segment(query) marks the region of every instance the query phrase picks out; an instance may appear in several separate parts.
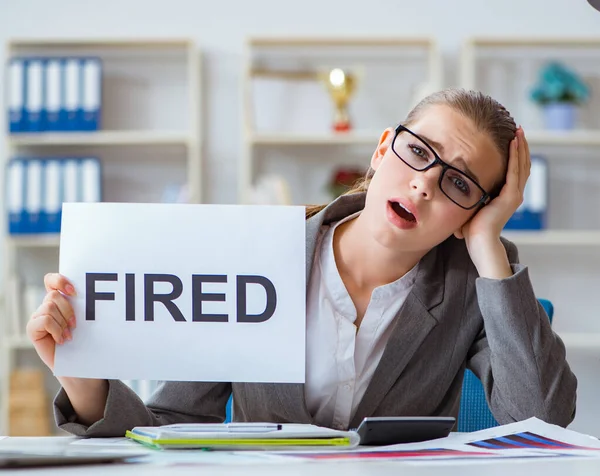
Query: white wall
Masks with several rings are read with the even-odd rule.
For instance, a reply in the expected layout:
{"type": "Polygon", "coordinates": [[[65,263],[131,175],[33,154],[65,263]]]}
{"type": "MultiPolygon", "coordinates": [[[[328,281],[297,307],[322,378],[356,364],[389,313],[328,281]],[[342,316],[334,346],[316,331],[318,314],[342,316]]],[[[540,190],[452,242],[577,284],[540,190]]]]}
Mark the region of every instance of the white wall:
{"type": "Polygon", "coordinates": [[[206,139],[205,160],[205,199],[212,202],[232,203],[236,201],[236,163],[240,148],[239,81],[243,40],[248,35],[266,34],[281,35],[370,35],[436,35],[445,54],[448,73],[448,85],[454,85],[453,62],[463,39],[471,35],[513,34],[518,35],[600,35],[600,13],[592,9],[585,0],[409,0],[372,0],[368,1],[306,0],[299,2],[280,0],[239,0],[233,1],[171,0],[162,2],[141,0],[0,0],[0,43],[11,37],[37,36],[60,37],[97,36],[191,36],[204,51],[206,118],[204,132],[206,139]]]}

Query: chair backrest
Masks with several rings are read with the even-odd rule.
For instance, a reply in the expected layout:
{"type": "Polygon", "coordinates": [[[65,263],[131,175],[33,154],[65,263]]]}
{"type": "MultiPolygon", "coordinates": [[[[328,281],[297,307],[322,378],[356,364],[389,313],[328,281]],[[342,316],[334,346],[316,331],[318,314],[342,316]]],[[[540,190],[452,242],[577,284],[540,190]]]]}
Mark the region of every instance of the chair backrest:
{"type": "Polygon", "coordinates": [[[224,423],[228,423],[232,421],[232,401],[233,397],[231,394],[226,405],[226,415],[224,423]]]}
{"type": "MultiPolygon", "coordinates": [[[[470,370],[466,370],[464,376],[457,430],[460,432],[470,432],[498,426],[499,424],[494,418],[487,403],[483,387],[479,379],[470,370]]],[[[552,324],[554,308],[551,302],[545,299],[539,299],[547,314],[552,324]]]]}

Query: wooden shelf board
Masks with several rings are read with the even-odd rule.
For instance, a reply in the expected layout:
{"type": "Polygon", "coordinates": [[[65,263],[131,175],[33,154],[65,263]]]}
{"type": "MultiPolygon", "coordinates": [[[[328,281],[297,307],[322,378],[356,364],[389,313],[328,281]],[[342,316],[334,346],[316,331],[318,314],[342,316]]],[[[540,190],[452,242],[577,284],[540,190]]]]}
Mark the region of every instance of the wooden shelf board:
{"type": "Polygon", "coordinates": [[[21,133],[11,134],[8,140],[10,145],[15,146],[53,146],[76,145],[170,145],[174,144],[185,145],[190,142],[190,137],[186,132],[172,131],[98,131],[96,132],[59,132],[37,133],[21,133]]]}

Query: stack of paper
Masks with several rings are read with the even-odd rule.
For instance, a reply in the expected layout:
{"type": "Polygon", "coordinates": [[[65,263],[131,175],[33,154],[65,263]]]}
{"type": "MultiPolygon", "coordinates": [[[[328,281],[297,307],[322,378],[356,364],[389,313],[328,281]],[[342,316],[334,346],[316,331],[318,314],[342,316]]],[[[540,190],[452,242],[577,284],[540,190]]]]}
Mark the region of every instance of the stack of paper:
{"type": "Polygon", "coordinates": [[[360,438],[356,432],[345,432],[312,425],[295,424],[247,423],[232,423],[228,424],[177,424],[154,427],[136,427],[126,433],[127,437],[140,443],[159,448],[208,448],[231,449],[262,449],[323,447],[351,448],[358,445],[360,438]]]}
{"type": "Polygon", "coordinates": [[[360,447],[343,453],[320,450],[314,450],[290,453],[277,453],[280,455],[304,459],[325,461],[358,460],[392,460],[396,461],[413,460],[426,460],[520,458],[535,458],[588,457],[600,459],[600,439],[544,422],[536,418],[470,433],[452,433],[447,437],[423,442],[375,447],[360,447]]]}

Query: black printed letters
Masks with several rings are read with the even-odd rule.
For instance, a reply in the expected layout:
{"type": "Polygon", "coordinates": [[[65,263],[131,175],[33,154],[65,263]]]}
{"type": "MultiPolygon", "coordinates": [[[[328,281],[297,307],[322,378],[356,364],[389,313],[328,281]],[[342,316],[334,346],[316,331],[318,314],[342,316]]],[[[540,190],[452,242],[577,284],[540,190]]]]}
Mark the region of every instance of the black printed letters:
{"type": "MultiPolygon", "coordinates": [[[[154,322],[154,313],[155,303],[160,303],[165,307],[176,322],[228,322],[230,317],[226,314],[212,314],[203,312],[203,302],[225,302],[227,298],[226,293],[206,293],[203,289],[203,283],[227,283],[227,275],[192,275],[192,314],[191,319],[186,319],[174,301],[181,296],[183,289],[183,284],[180,278],[171,274],[143,274],[144,290],[144,322],[154,322]],[[155,290],[156,283],[167,283],[170,287],[171,291],[165,294],[158,294],[155,290]]],[[[277,293],[273,284],[267,277],[255,275],[236,275],[236,322],[245,323],[259,323],[267,321],[275,312],[277,304],[277,293]],[[247,314],[247,290],[249,285],[260,285],[266,293],[266,305],[264,311],[259,314],[247,314]]],[[[96,282],[119,282],[119,277],[117,273],[86,273],[86,320],[95,320],[96,314],[96,301],[114,301],[116,292],[124,290],[125,294],[125,321],[136,321],[135,296],[135,275],[130,273],[125,274],[125,282],[124,289],[118,285],[114,286],[114,292],[96,292],[96,282]]]]}

